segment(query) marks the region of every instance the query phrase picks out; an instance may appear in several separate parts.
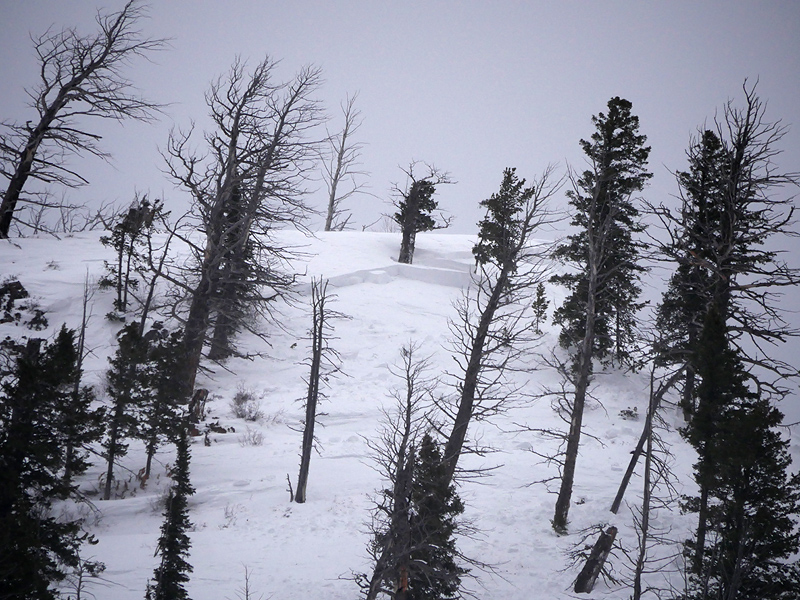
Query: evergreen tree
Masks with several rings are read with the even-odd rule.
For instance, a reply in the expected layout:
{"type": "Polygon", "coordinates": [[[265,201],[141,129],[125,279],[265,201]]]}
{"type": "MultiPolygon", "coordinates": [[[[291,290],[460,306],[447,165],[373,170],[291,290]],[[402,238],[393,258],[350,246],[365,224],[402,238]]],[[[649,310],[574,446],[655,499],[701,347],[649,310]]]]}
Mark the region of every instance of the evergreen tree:
{"type": "Polygon", "coordinates": [[[516,272],[520,240],[527,215],[523,209],[535,194],[536,187],[525,188],[526,179],[519,179],[514,168],[505,168],[503,178],[499,191],[488,198],[480,202],[480,206],[486,209],[486,214],[479,224],[478,242],[474,246],[472,252],[478,264],[492,263],[511,272],[516,272]]]}
{"type": "Polygon", "coordinates": [[[800,587],[800,571],[785,562],[800,550],[800,534],[797,530],[797,516],[800,511],[800,476],[789,477],[788,469],[791,461],[787,443],[776,430],[784,417],[769,401],[747,386],[748,375],[728,339],[728,331],[720,312],[714,304],[706,317],[697,348],[697,373],[701,380],[697,388],[698,405],[695,415],[682,433],[699,453],[694,475],[700,489],[700,497],[688,498],[685,508],[699,513],[698,535],[685,546],[694,571],[686,597],[699,599],[726,598],[789,600],[800,587]]]}
{"type": "Polygon", "coordinates": [[[103,500],[110,500],[113,480],[113,469],[115,461],[127,453],[125,438],[136,436],[138,427],[137,412],[149,404],[151,392],[147,364],[148,346],[140,332],[139,323],[130,323],[121,330],[118,336],[118,348],[113,358],[108,358],[111,366],[107,374],[107,391],[112,401],[105,438],[103,444],[106,454],[107,466],[103,500]]]}
{"type": "Polygon", "coordinates": [[[593,318],[593,354],[601,359],[610,356],[619,363],[628,362],[634,335],[634,314],[643,304],[636,302],[641,292],[638,279],[646,269],[637,262],[645,245],[633,237],[645,229],[639,218],[639,211],[633,203],[632,195],[642,190],[651,173],[645,170],[650,148],[644,145],[647,136],[639,134],[639,118],[631,113],[632,103],[615,96],[609,101],[607,114],[601,113],[591,118],[596,128],[589,141],[581,140],[580,144],[593,168],[583,172],[567,195],[575,211],[571,224],[580,230],[567,238],[567,242],[556,249],[554,257],[577,267],[577,272],[554,276],[552,280],[569,288],[571,293],[554,315],[554,323],[562,325],[561,344],[566,348],[579,346],[586,332],[588,295],[593,293],[595,308],[593,318]]]}
{"type": "Polygon", "coordinates": [[[438,224],[432,213],[438,208],[438,202],[433,198],[437,185],[451,183],[448,172],[443,173],[432,167],[428,167],[428,174],[420,179],[414,172],[414,168],[417,163],[412,163],[405,172],[410,180],[410,184],[405,190],[395,189],[399,196],[395,204],[398,210],[392,217],[400,225],[402,238],[398,263],[412,264],[415,247],[416,233],[442,228],[449,226],[449,220],[445,219],[443,224],[438,224]]]}
{"type": "Polygon", "coordinates": [[[182,409],[185,405],[186,398],[182,396],[181,387],[178,380],[183,353],[181,335],[179,331],[170,332],[160,322],[156,322],[145,335],[143,340],[146,344],[146,362],[142,383],[149,392],[142,397],[143,403],[139,407],[137,418],[138,423],[137,434],[145,443],[147,456],[144,474],[145,478],[150,477],[152,459],[156,451],[164,439],[175,440],[180,431],[182,423],[182,409]]]}
{"type": "Polygon", "coordinates": [[[741,109],[728,101],[711,130],[702,131],[688,151],[689,169],[678,174],[682,205],[678,211],[662,205],[654,209],[668,233],[668,241],[660,247],[662,252],[676,263],[676,270],[658,313],[659,327],[665,334],[660,346],[661,361],[686,366],[687,377],[683,401],[688,418],[694,405],[694,344],[708,308],[715,303],[730,333],[730,341],[751,374],[758,379],[761,393],[778,400],[787,394],[785,379],[796,376],[797,369],[783,362],[765,348],[777,345],[798,333],[789,325],[777,300],[779,290],[800,284],[800,269],[787,264],[778,250],[781,236],[796,236],[793,194],[775,192],[799,182],[797,174],[782,172],[776,168],[777,145],[787,130],[778,122],[768,122],[765,116],[766,105],[745,82],[745,104],[741,109]]]}
{"type": "Polygon", "coordinates": [[[447,600],[459,597],[460,579],[468,571],[458,566],[456,559],[459,555],[455,545],[454,534],[457,529],[457,518],[463,513],[464,507],[453,484],[449,480],[438,444],[427,432],[423,437],[416,458],[416,465],[411,489],[410,514],[411,548],[408,573],[408,600],[447,600]]]}
{"type": "Polygon", "coordinates": [[[116,255],[115,263],[105,262],[107,274],[98,282],[101,288],[114,288],[116,292],[114,308],[122,320],[129,307],[129,292],[138,289],[140,282],[136,275],[142,268],[144,258],[141,253],[141,245],[144,239],[152,235],[153,220],[162,212],[162,202],[151,204],[146,196],[140,199],[138,194],[126,215],[112,227],[109,235],[100,237],[101,243],[115,251],[116,255]]]}
{"type": "Polygon", "coordinates": [[[694,407],[695,379],[695,348],[705,315],[713,301],[726,314],[729,283],[726,278],[715,277],[713,265],[717,264],[714,249],[720,247],[722,216],[725,209],[724,192],[730,162],[728,154],[717,134],[707,129],[688,152],[689,170],[677,174],[682,196],[682,239],[675,239],[674,250],[679,256],[679,264],[669,283],[657,311],[656,326],[662,337],[655,347],[659,364],[686,364],[686,375],[681,403],[686,415],[690,415],[694,407]]]}
{"type": "MultiPolygon", "coordinates": [[[[79,546],[84,538],[80,520],[57,518],[52,511],[53,503],[70,497],[74,489],[61,474],[67,466],[67,446],[78,448],[97,439],[97,414],[90,410],[91,392],[85,388],[75,393],[79,372],[73,331],[63,327],[51,345],[37,339],[28,341],[25,347],[8,341],[2,348],[11,367],[4,373],[0,403],[0,598],[41,600],[56,598],[52,585],[64,579],[66,569],[77,566],[79,546]]],[[[73,474],[80,474],[88,466],[83,455],[75,452],[69,464],[73,474]]]]}
{"type": "Polygon", "coordinates": [[[546,313],[549,303],[546,296],[544,284],[541,282],[537,285],[533,303],[533,314],[535,322],[534,324],[536,333],[541,333],[541,324],[545,321],[546,313]]]}
{"type": "Polygon", "coordinates": [[[601,113],[593,119],[596,129],[590,141],[581,140],[581,144],[593,167],[573,181],[574,189],[567,194],[576,212],[572,222],[580,230],[554,251],[554,256],[576,267],[576,272],[555,276],[552,280],[568,287],[572,292],[554,313],[554,322],[562,325],[561,344],[573,352],[571,364],[562,366],[562,376],[575,386],[574,397],[571,402],[559,491],[552,526],[558,532],[566,532],[586,398],[593,371],[593,358],[606,358],[613,350],[613,358],[618,364],[630,361],[630,347],[634,334],[634,313],[641,305],[636,303],[640,290],[638,279],[645,268],[636,263],[643,245],[632,236],[644,229],[638,220],[639,212],[632,202],[632,194],[641,190],[651,174],[644,169],[650,148],[644,146],[646,136],[638,134],[638,118],[631,113],[632,103],[615,96],[608,103],[608,115],[601,113]]]}
{"type": "Polygon", "coordinates": [[[188,532],[192,526],[188,512],[188,497],[195,492],[190,482],[189,469],[190,459],[188,433],[184,429],[177,439],[176,446],[177,453],[174,474],[174,481],[167,498],[157,551],[161,558],[159,566],[154,570],[153,583],[148,585],[146,599],[151,600],[187,600],[189,596],[184,586],[189,580],[189,574],[194,570],[188,562],[190,543],[188,532]]]}

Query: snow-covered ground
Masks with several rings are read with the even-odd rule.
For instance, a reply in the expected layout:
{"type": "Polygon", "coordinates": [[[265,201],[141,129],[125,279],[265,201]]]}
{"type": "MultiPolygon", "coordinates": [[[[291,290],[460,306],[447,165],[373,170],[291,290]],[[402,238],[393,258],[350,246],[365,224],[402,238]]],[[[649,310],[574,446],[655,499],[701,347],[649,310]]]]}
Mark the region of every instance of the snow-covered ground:
{"type": "MultiPolygon", "coordinates": [[[[200,438],[193,439],[191,473],[196,493],[190,500],[193,573],[188,588],[193,600],[235,599],[241,594],[247,567],[253,597],[351,599],[359,594],[351,574],[370,570],[366,552],[370,497],[385,484],[372,466],[365,440],[378,430],[382,409],[391,405],[390,391],[401,384],[388,369],[398,362],[402,345],[417,341],[440,376],[455,369],[449,346],[448,318],[455,315],[454,303],[470,283],[472,237],[463,235],[419,234],[414,266],[397,264],[399,234],[360,232],[319,234],[314,238],[287,231],[281,235],[305,254],[293,267],[301,276],[298,303],[281,309],[282,328],[267,324],[270,346],[252,336],[241,338],[242,349],[263,355],[253,360],[233,360],[197,382],[210,390],[209,419],[236,431],[211,435],[210,447],[200,438]],[[307,504],[290,504],[287,477],[296,482],[301,436],[296,428],[301,418],[306,372],[309,280],[313,275],[328,278],[336,298],[330,307],[351,317],[336,322],[336,339],[330,343],[341,355],[344,374],[331,380],[318,429],[319,453],[312,457],[307,504]],[[249,423],[232,416],[230,400],[239,389],[251,389],[260,400],[263,418],[249,423]],[[261,446],[243,443],[248,431],[264,434],[261,446]]],[[[495,573],[474,572],[480,580],[466,579],[465,586],[480,598],[499,600],[575,598],[571,586],[580,566],[568,568],[567,553],[583,539],[580,531],[595,524],[614,524],[621,530],[617,541],[633,553],[637,543],[629,505],[613,515],[608,511],[643,425],[643,418],[625,419],[619,411],[636,408],[639,416],[645,413],[649,383],[647,374],[606,373],[596,378],[593,400],[587,411],[570,517],[570,535],[558,537],[550,526],[555,496],[545,484],[530,484],[556,475],[555,467],[546,465],[530,451],[552,452],[555,443],[519,429],[519,424],[542,428],[562,426],[547,399],[522,403],[495,420],[474,426],[469,433],[498,451],[481,458],[468,457],[466,466],[496,467],[490,476],[459,488],[466,507],[464,515],[480,532],[458,543],[464,554],[494,566],[495,573]]],[[[145,489],[139,489],[134,474],[145,464],[142,447],[134,442],[118,473],[118,498],[104,503],[96,494],[103,467],[97,463],[81,481],[97,511],[83,510],[99,544],[85,548],[84,558],[94,557],[108,565],[102,580],[90,583],[89,590],[99,599],[140,600],[157,561],[153,556],[162,519],[159,501],[168,483],[169,447],[158,453],[153,476],[145,489]]],[[[99,234],[87,233],[58,240],[47,236],[0,243],[0,277],[17,276],[46,311],[52,328],[79,325],[84,277],[96,282],[110,253],[98,242],[99,234]]],[[[111,308],[112,293],[97,291],[93,297],[85,378],[103,399],[102,380],[119,326],[103,318],[111,308]]],[[[666,408],[663,415],[672,429],[662,434],[672,447],[678,492],[691,490],[692,455],[675,430],[681,423],[675,408],[666,408]]],[[[658,513],[654,524],[676,541],[685,538],[693,520],[674,509],[658,513]]],[[[558,378],[532,355],[524,391],[533,395],[558,378]]],[[[626,585],[599,581],[591,598],[628,598],[626,585]]],[[[640,500],[642,480],[635,475],[624,500],[632,506],[640,500]]],[[[541,351],[557,346],[557,331],[545,323],[541,351]]],[[[621,552],[612,561],[617,575],[622,581],[631,571],[621,552]]],[[[4,325],[0,335],[32,335],[27,329],[4,325]]],[[[563,290],[547,287],[551,307],[563,298],[563,290]]],[[[653,551],[660,556],[678,552],[677,544],[653,551]]],[[[646,581],[663,587],[662,574],[651,574],[646,581]]],[[[667,571],[678,569],[676,561],[666,564],[667,571]]],[[[442,392],[453,382],[444,377],[442,392]]]]}

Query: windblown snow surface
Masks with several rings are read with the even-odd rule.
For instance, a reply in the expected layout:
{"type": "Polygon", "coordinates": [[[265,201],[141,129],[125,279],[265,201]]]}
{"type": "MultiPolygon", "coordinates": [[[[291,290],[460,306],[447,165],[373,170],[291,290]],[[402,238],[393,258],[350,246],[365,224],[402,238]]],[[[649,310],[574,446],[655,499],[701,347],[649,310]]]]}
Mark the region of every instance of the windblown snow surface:
{"type": "MultiPolygon", "coordinates": [[[[246,568],[252,598],[351,600],[360,593],[351,576],[371,568],[366,550],[372,498],[386,483],[374,467],[366,441],[379,430],[383,410],[394,406],[390,393],[404,384],[389,372],[399,362],[401,346],[417,342],[442,381],[439,394],[452,394],[456,386],[448,320],[455,316],[454,303],[471,283],[471,235],[419,234],[413,266],[397,264],[398,233],[344,232],[307,237],[297,232],[281,232],[282,239],[304,253],[291,266],[299,276],[297,302],[280,307],[279,326],[263,323],[270,345],[254,336],[240,337],[240,350],[260,356],[251,360],[233,359],[199,378],[198,385],[210,389],[209,420],[236,431],[211,434],[209,447],[197,436],[192,443],[191,477],[197,493],[190,499],[192,576],[187,589],[194,600],[242,599],[246,568]],[[331,346],[340,353],[343,374],[330,379],[317,430],[318,453],[312,457],[307,504],[290,504],[287,477],[296,482],[301,436],[302,402],[307,372],[310,277],[328,277],[335,299],[329,307],[351,317],[337,321],[331,346]],[[254,391],[264,416],[255,423],[233,417],[230,401],[239,388],[254,391]],[[262,445],[246,445],[247,432],[264,435],[262,445]]],[[[643,427],[649,388],[649,373],[598,372],[585,418],[568,535],[558,536],[550,528],[557,482],[537,483],[557,475],[557,465],[544,463],[535,453],[554,453],[558,444],[524,428],[564,428],[548,399],[536,397],[560,379],[536,357],[557,348],[557,329],[546,322],[538,348],[531,352],[527,371],[514,376],[528,397],[494,419],[470,425],[470,436],[495,452],[464,458],[460,466],[492,468],[485,478],[458,487],[466,508],[463,516],[478,532],[457,542],[463,553],[493,567],[491,571],[472,568],[464,590],[486,600],[573,599],[572,584],[583,563],[571,564],[569,553],[594,543],[596,532],[587,537],[582,532],[597,524],[615,525],[620,529],[611,563],[616,581],[599,580],[590,598],[629,598],[631,565],[621,547],[634,556],[638,541],[632,514],[642,495],[641,465],[637,469],[618,515],[608,511],[643,427]],[[639,418],[623,418],[622,412],[636,409],[639,418]]],[[[143,490],[134,476],[144,465],[144,449],[135,441],[117,473],[116,499],[103,502],[97,493],[104,468],[99,459],[80,482],[92,505],[64,509],[82,515],[99,543],[84,548],[81,556],[102,561],[107,567],[100,580],[90,580],[85,589],[99,599],[140,600],[158,559],[155,554],[173,449],[160,449],[151,479],[143,490]]],[[[62,238],[26,238],[0,245],[1,276],[17,276],[49,316],[49,337],[59,325],[79,326],[84,278],[96,283],[111,253],[99,243],[99,234],[89,233],[62,238]]],[[[659,588],[681,585],[679,542],[686,538],[694,520],[673,503],[654,512],[652,527],[666,542],[649,550],[651,559],[673,557],[650,565],[663,571],[646,574],[646,584],[659,588]]],[[[100,401],[107,402],[102,383],[119,326],[103,316],[112,309],[112,292],[93,292],[84,383],[94,385],[100,401]]],[[[661,411],[668,428],[660,433],[671,447],[676,493],[692,493],[691,468],[693,454],[676,433],[682,419],[671,403],[661,411]]],[[[547,286],[550,310],[564,298],[563,289],[547,286]]],[[[0,335],[39,335],[24,328],[4,325],[0,335]]]]}

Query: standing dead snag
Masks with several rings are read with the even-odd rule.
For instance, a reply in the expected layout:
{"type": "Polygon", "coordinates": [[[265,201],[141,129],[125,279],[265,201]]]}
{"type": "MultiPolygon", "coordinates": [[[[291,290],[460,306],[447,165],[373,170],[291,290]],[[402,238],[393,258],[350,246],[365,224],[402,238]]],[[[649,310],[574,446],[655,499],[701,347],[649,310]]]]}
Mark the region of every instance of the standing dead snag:
{"type": "Polygon", "coordinates": [[[299,226],[310,210],[305,203],[306,184],[319,153],[319,140],[312,138],[323,120],[319,105],[312,97],[320,84],[321,71],[306,66],[289,82],[276,81],[276,62],[267,57],[248,73],[242,61],[237,59],[226,75],[213,83],[205,98],[215,127],[204,135],[208,148],[205,154],[192,148],[192,132],[172,131],[165,153],[168,175],[191,195],[192,211],[183,227],[193,230],[180,237],[191,246],[196,264],[181,276],[169,278],[187,300],[184,323],[186,351],[185,396],[191,395],[210,327],[215,326],[209,356],[220,360],[232,354],[231,340],[239,328],[259,334],[252,324],[260,321],[252,316],[270,317],[276,299],[287,294],[295,278],[282,270],[291,251],[272,238],[279,223],[299,226]],[[201,242],[190,237],[197,229],[206,234],[201,242]]]}
{"type": "Polygon", "coordinates": [[[337,134],[327,136],[328,150],[322,163],[323,171],[322,175],[328,191],[328,200],[327,213],[324,227],[324,231],[343,231],[351,218],[348,210],[342,207],[342,203],[357,193],[361,193],[364,185],[357,182],[357,178],[366,175],[365,171],[358,170],[360,155],[364,144],[352,141],[352,137],[362,125],[361,111],[354,107],[358,94],[349,95],[341,106],[344,120],[343,129],[337,134]],[[341,188],[349,179],[349,183],[346,189],[341,188]]]}
{"type": "Polygon", "coordinates": [[[334,312],[328,309],[328,301],[332,298],[327,291],[328,281],[321,278],[317,280],[312,278],[311,289],[312,327],[310,331],[311,348],[312,352],[309,362],[310,370],[305,407],[305,414],[301,452],[301,460],[296,493],[293,500],[298,503],[304,503],[306,499],[306,490],[312,450],[314,445],[314,432],[318,402],[323,395],[320,389],[320,383],[326,381],[330,375],[340,370],[338,353],[328,345],[332,331],[331,319],[344,318],[341,313],[334,312]]]}
{"type": "MultiPolygon", "coordinates": [[[[64,161],[70,155],[91,154],[105,159],[107,155],[96,145],[101,136],[88,130],[84,122],[92,118],[122,120],[127,118],[149,121],[159,105],[137,96],[131,82],[124,75],[125,68],[133,58],[164,47],[166,40],[143,38],[138,26],[144,15],[144,8],[138,0],[129,0],[118,13],[96,15],[98,30],[94,35],[82,36],[70,28],[55,32],[49,30],[33,40],[39,64],[40,81],[36,88],[27,91],[38,118],[24,124],[4,124],[0,140],[0,171],[8,181],[0,203],[0,238],[7,238],[19,201],[27,201],[22,192],[29,180],[76,187],[88,181],[64,161]]],[[[46,195],[42,191],[32,193],[33,197],[46,195]]]]}

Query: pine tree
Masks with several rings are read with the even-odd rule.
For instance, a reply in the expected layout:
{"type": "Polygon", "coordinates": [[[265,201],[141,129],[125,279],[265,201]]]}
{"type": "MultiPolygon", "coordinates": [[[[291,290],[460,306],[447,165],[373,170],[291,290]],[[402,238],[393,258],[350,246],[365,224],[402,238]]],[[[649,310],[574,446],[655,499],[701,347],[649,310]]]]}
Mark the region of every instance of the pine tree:
{"type": "Polygon", "coordinates": [[[533,303],[533,311],[535,332],[541,334],[541,325],[545,320],[546,315],[549,304],[546,296],[544,284],[541,282],[537,285],[533,303]]]}
{"type": "Polygon", "coordinates": [[[141,438],[145,443],[147,457],[144,472],[145,479],[150,477],[152,458],[164,439],[175,440],[180,432],[182,421],[182,410],[187,400],[182,395],[178,379],[182,357],[182,343],[180,331],[169,332],[160,322],[156,322],[145,335],[143,341],[147,344],[145,370],[142,383],[150,392],[144,396],[137,415],[137,437],[141,438]]]}
{"type": "Polygon", "coordinates": [[[410,500],[410,514],[411,548],[408,572],[408,600],[448,600],[459,597],[460,577],[468,572],[458,565],[456,560],[459,555],[455,545],[454,534],[458,528],[457,519],[463,513],[464,507],[457,493],[454,485],[450,483],[439,446],[429,433],[423,436],[417,455],[410,500]]]}
{"type": "Polygon", "coordinates": [[[611,357],[619,363],[628,362],[634,335],[634,314],[643,304],[636,302],[641,292],[639,278],[646,269],[637,261],[645,245],[633,237],[644,230],[639,211],[633,203],[632,195],[642,190],[652,174],[645,169],[651,147],[644,145],[647,136],[639,134],[639,118],[631,113],[632,103],[615,96],[608,103],[608,114],[600,113],[592,118],[596,130],[589,141],[581,140],[580,144],[593,168],[583,172],[567,195],[575,211],[571,224],[579,229],[578,233],[568,236],[568,241],[556,249],[554,257],[577,267],[577,272],[554,276],[552,280],[569,288],[571,293],[554,315],[554,323],[562,325],[561,344],[566,348],[579,346],[586,332],[587,307],[590,293],[594,296],[593,353],[598,358],[611,357]]]}
{"type": "Polygon", "coordinates": [[[408,170],[404,170],[410,181],[410,185],[404,190],[394,188],[399,197],[395,203],[398,210],[392,217],[400,225],[402,238],[398,262],[408,264],[412,264],[415,248],[416,233],[443,228],[449,226],[449,220],[445,219],[442,225],[433,217],[433,213],[438,207],[438,203],[434,198],[437,186],[441,184],[452,183],[448,173],[439,171],[434,167],[428,167],[428,174],[420,178],[415,174],[414,169],[417,163],[412,162],[408,170]]]}
{"type": "MultiPolygon", "coordinates": [[[[93,397],[87,388],[75,393],[76,383],[79,378],[74,332],[63,327],[54,341],[48,345],[42,340],[29,340],[25,346],[8,342],[2,346],[13,367],[4,375],[0,403],[0,597],[48,600],[57,597],[52,585],[64,579],[66,569],[77,566],[79,545],[86,536],[81,533],[81,520],[57,518],[52,511],[53,503],[70,497],[74,489],[61,474],[67,466],[67,446],[77,447],[96,440],[98,415],[89,409],[93,397]]],[[[73,474],[80,474],[88,466],[83,456],[76,452],[69,464],[73,474]]]]}
{"type": "Polygon", "coordinates": [[[679,254],[679,263],[657,310],[656,327],[663,337],[656,346],[659,364],[685,364],[687,368],[681,403],[686,415],[690,415],[694,407],[695,365],[695,346],[708,308],[713,301],[726,312],[727,296],[725,278],[715,277],[713,271],[716,260],[714,248],[719,248],[722,223],[721,216],[725,209],[724,190],[730,163],[728,154],[718,136],[712,131],[706,130],[688,152],[690,170],[676,174],[682,193],[683,206],[681,211],[683,238],[676,241],[674,251],[679,254]]]}
{"type": "Polygon", "coordinates": [[[101,288],[115,288],[116,296],[113,304],[118,316],[124,320],[124,314],[128,311],[130,291],[138,289],[140,282],[136,275],[142,266],[141,242],[152,234],[153,220],[162,212],[162,202],[151,204],[145,195],[141,200],[137,195],[132,205],[124,217],[112,227],[110,235],[99,238],[102,244],[113,249],[117,255],[115,263],[105,262],[107,274],[99,282],[101,288]]]}
{"type": "Polygon", "coordinates": [[[791,461],[787,443],[776,430],[784,417],[769,401],[747,386],[748,375],[736,351],[729,343],[728,332],[720,311],[714,305],[706,317],[697,348],[697,373],[701,380],[697,388],[697,410],[683,434],[699,453],[694,475],[700,489],[700,497],[688,498],[685,506],[688,510],[698,512],[699,520],[696,538],[685,545],[693,573],[687,593],[688,598],[790,599],[800,586],[800,570],[785,561],[800,550],[800,534],[797,530],[797,516],[800,511],[800,475],[790,476],[788,470],[791,461]]]}
{"type": "Polygon", "coordinates": [[[501,268],[506,268],[511,273],[516,272],[520,240],[526,215],[524,208],[537,191],[535,187],[525,187],[526,179],[519,179],[514,168],[505,168],[499,192],[480,202],[480,206],[486,209],[486,214],[479,224],[478,242],[474,246],[472,252],[478,264],[492,263],[501,268]]]}
{"type": "Polygon", "coordinates": [[[112,401],[105,438],[103,444],[106,453],[107,467],[103,496],[104,500],[110,500],[113,480],[113,469],[115,461],[126,454],[128,448],[124,438],[136,437],[138,424],[136,412],[149,403],[151,393],[147,369],[147,344],[140,332],[139,323],[130,323],[121,330],[118,336],[118,348],[113,358],[108,358],[111,365],[107,375],[107,391],[112,401]]]}
{"type": "Polygon", "coordinates": [[[631,113],[632,103],[615,96],[608,103],[608,115],[602,113],[592,118],[597,130],[591,137],[591,141],[581,140],[581,144],[593,167],[574,182],[574,189],[567,194],[576,213],[572,222],[580,230],[554,251],[554,256],[577,267],[577,271],[553,277],[553,281],[567,286],[572,292],[555,312],[554,322],[562,325],[560,340],[563,347],[573,350],[572,364],[564,367],[564,376],[574,385],[575,391],[570,410],[560,487],[554,513],[553,526],[558,533],[566,531],[575,470],[580,442],[584,407],[593,369],[593,359],[607,357],[613,350],[613,359],[620,364],[630,361],[630,348],[634,334],[634,313],[642,305],[635,302],[640,292],[638,280],[645,268],[636,263],[643,245],[632,237],[644,229],[638,220],[639,212],[632,202],[632,194],[641,190],[651,175],[645,168],[650,148],[644,146],[646,136],[638,134],[638,118],[631,113]]]}
{"type": "Polygon", "coordinates": [[[191,545],[188,533],[192,526],[189,516],[188,505],[188,497],[195,492],[190,482],[189,469],[190,457],[188,435],[185,429],[177,438],[176,447],[177,452],[174,473],[174,481],[167,498],[157,551],[161,558],[159,566],[154,570],[153,583],[148,585],[147,600],[187,600],[189,596],[184,586],[189,580],[189,574],[194,570],[188,562],[189,550],[191,545]]]}

